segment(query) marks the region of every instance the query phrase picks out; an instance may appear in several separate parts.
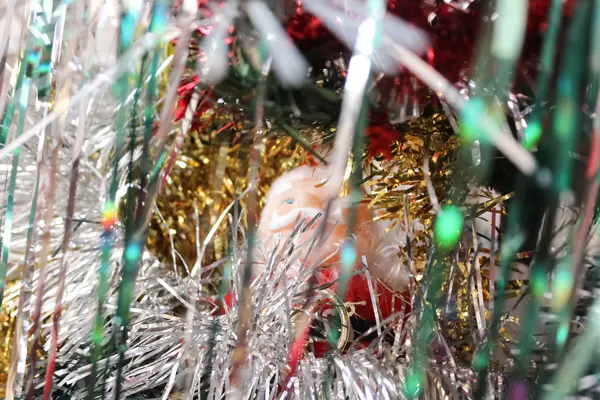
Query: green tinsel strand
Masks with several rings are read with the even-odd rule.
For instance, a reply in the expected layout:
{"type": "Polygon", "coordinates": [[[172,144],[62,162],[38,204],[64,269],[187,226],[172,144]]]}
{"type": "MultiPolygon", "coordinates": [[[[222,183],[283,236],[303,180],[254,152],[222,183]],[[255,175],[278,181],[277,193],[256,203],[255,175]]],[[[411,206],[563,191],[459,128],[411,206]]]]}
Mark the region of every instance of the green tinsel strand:
{"type": "Polygon", "coordinates": [[[536,97],[536,102],[523,137],[523,146],[531,150],[537,145],[542,134],[542,118],[547,100],[548,92],[551,80],[556,51],[556,45],[561,25],[563,4],[563,0],[552,0],[548,16],[548,27],[543,42],[537,82],[536,97]]]}
{"type": "MultiPolygon", "coordinates": [[[[117,118],[117,130],[115,142],[115,154],[112,167],[112,175],[108,195],[103,206],[102,215],[103,224],[101,260],[98,272],[97,309],[94,324],[91,335],[91,372],[89,380],[87,399],[94,399],[97,376],[98,361],[102,358],[104,336],[104,319],[103,310],[108,290],[108,280],[110,264],[110,257],[113,246],[114,235],[113,231],[117,214],[116,197],[118,186],[118,162],[125,145],[126,102],[129,89],[129,73],[125,73],[118,81],[115,88],[118,92],[120,105],[117,118]]],[[[119,38],[120,40],[118,53],[120,57],[126,53],[133,43],[135,28],[137,17],[135,10],[126,8],[122,13],[119,38]]],[[[108,364],[106,362],[102,379],[101,394],[103,400],[105,397],[105,389],[108,364]]]]}
{"type": "MultiPolygon", "coordinates": [[[[117,309],[115,320],[116,330],[113,335],[119,356],[116,377],[115,399],[119,400],[121,393],[122,368],[126,351],[130,316],[130,307],[133,295],[139,262],[142,258],[148,231],[146,224],[146,214],[137,216],[133,229],[127,233],[125,240],[125,248],[122,262],[123,266],[121,279],[118,290],[117,309]]],[[[166,28],[166,17],[168,10],[168,3],[164,0],[157,0],[154,4],[149,31],[153,33],[160,33],[166,28]]],[[[155,80],[158,64],[158,53],[155,51],[151,67],[150,75],[152,83],[148,89],[148,95],[145,113],[145,118],[151,118],[148,107],[154,107],[155,87],[155,80]]],[[[142,157],[148,158],[150,154],[142,154],[142,157]]],[[[133,200],[132,198],[131,210],[133,210],[133,200]]],[[[147,211],[151,207],[146,207],[147,211]]]]}

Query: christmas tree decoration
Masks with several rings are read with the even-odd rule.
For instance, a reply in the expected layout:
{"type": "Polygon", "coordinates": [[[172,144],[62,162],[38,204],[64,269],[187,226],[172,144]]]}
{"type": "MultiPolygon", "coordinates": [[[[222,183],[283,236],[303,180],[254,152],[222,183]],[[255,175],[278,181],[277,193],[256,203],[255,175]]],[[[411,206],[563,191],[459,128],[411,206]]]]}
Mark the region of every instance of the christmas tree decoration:
{"type": "Polygon", "coordinates": [[[260,1],[210,0],[78,1],[11,0],[0,6],[0,339],[1,395],[8,399],[195,399],[498,399],[595,398],[599,389],[597,373],[598,204],[600,4],[597,0],[565,1],[394,0],[260,1]]]}
{"type": "MultiPolygon", "coordinates": [[[[207,133],[199,132],[187,136],[182,146],[181,155],[177,158],[164,186],[164,191],[157,196],[157,209],[150,224],[150,230],[148,248],[159,259],[176,270],[178,274],[185,275],[198,261],[204,265],[221,259],[225,256],[230,228],[227,221],[221,224],[211,239],[196,243],[197,238],[206,238],[216,221],[229,211],[236,199],[241,196],[243,188],[247,185],[248,163],[242,147],[244,131],[240,123],[220,119],[212,124],[220,127],[207,133]],[[197,248],[203,249],[204,260],[198,260],[197,248]]],[[[273,132],[266,140],[260,168],[260,190],[264,198],[272,181],[283,172],[289,170],[310,158],[310,153],[283,132],[273,132]]],[[[302,135],[309,138],[311,133],[309,130],[302,135]]],[[[241,199],[241,206],[245,205],[245,200],[241,199]]]]}

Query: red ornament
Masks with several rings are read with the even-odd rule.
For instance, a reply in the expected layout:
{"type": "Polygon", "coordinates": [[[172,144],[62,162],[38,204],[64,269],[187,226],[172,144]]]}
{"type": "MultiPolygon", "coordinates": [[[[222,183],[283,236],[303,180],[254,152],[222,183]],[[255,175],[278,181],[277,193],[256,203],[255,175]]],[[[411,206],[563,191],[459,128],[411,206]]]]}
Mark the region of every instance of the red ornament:
{"type": "Polygon", "coordinates": [[[394,143],[401,139],[401,133],[394,128],[389,121],[387,113],[373,113],[371,116],[371,124],[367,129],[366,134],[369,143],[368,150],[369,156],[374,157],[382,155],[387,159],[391,159],[392,157],[391,150],[394,143]]]}
{"type": "Polygon", "coordinates": [[[382,155],[387,159],[392,159],[391,149],[393,144],[400,138],[399,134],[389,123],[388,126],[372,126],[368,128],[367,133],[369,140],[369,147],[368,152],[369,156],[374,157],[382,155]]]}

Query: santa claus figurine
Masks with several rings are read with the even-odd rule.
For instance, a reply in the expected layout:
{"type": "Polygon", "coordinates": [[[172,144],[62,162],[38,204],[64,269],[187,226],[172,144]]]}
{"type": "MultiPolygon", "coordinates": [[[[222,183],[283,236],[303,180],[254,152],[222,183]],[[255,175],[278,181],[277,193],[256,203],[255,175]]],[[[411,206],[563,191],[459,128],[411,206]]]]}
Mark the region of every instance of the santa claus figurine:
{"type": "MultiPolygon", "coordinates": [[[[299,234],[295,239],[295,243],[300,247],[298,265],[317,269],[318,284],[335,282],[340,275],[340,261],[341,247],[347,238],[350,212],[355,211],[354,241],[356,246],[356,258],[355,273],[350,279],[345,302],[354,306],[355,313],[351,322],[354,335],[363,333],[375,324],[377,311],[381,319],[385,319],[395,312],[408,310],[408,297],[406,291],[408,283],[408,270],[401,262],[397,254],[404,238],[393,234],[383,234],[383,229],[373,219],[373,214],[364,203],[356,204],[353,210],[348,198],[338,198],[332,201],[328,214],[326,212],[327,204],[330,200],[326,188],[329,170],[325,167],[300,166],[284,174],[274,182],[268,194],[257,231],[259,242],[265,246],[269,255],[273,251],[280,251],[300,220],[305,225],[312,221],[312,225],[299,234]],[[314,235],[320,228],[325,228],[323,238],[311,249],[310,243],[317,240],[314,235]],[[282,235],[279,241],[273,240],[278,234],[282,235]],[[371,285],[367,277],[367,270],[371,278],[371,285]],[[374,306],[372,292],[374,293],[376,303],[374,306]]],[[[255,269],[255,273],[261,273],[261,264],[257,263],[255,269]]],[[[336,291],[338,283],[332,283],[331,290],[336,291]]],[[[296,275],[298,271],[291,269],[287,274],[296,275]]]]}

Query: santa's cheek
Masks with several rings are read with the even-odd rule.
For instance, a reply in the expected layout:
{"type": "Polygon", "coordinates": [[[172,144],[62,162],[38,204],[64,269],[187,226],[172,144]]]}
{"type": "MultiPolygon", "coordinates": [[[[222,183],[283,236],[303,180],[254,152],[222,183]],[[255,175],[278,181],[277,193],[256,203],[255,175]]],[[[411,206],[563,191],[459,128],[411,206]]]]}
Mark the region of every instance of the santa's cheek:
{"type": "Polygon", "coordinates": [[[263,239],[276,233],[280,231],[275,227],[273,221],[278,219],[276,210],[272,210],[267,214],[263,216],[259,226],[259,234],[263,239]]]}
{"type": "Polygon", "coordinates": [[[312,208],[323,209],[323,202],[321,198],[313,196],[307,195],[302,198],[303,202],[302,202],[304,207],[308,207],[312,208]]]}
{"type": "Polygon", "coordinates": [[[282,215],[286,214],[291,211],[295,208],[298,208],[291,202],[285,202],[278,206],[276,210],[280,215],[282,215]]]}

